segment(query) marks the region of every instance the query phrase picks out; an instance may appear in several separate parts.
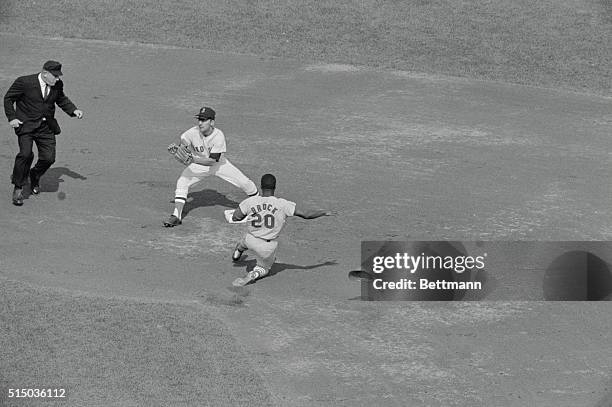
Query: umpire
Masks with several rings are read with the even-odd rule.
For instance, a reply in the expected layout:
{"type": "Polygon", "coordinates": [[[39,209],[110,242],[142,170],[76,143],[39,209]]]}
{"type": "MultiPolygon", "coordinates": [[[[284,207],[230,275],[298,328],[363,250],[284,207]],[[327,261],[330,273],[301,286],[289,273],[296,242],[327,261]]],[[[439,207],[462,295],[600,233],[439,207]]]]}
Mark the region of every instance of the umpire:
{"type": "Polygon", "coordinates": [[[46,61],[40,73],[18,77],[4,96],[4,105],[5,113],[18,138],[19,152],[16,157],[12,175],[12,181],[14,188],[12,200],[14,205],[21,206],[23,201],[22,191],[29,175],[31,192],[37,195],[40,191],[39,181],[41,177],[55,161],[56,151],[56,137],[61,131],[57,121],[54,117],[56,104],[68,115],[79,119],[83,118],[83,112],[76,107],[64,93],[62,79],[62,65],[56,61],[46,61]],[[34,158],[33,143],[35,143],[38,151],[38,162],[30,169],[34,158]]]}

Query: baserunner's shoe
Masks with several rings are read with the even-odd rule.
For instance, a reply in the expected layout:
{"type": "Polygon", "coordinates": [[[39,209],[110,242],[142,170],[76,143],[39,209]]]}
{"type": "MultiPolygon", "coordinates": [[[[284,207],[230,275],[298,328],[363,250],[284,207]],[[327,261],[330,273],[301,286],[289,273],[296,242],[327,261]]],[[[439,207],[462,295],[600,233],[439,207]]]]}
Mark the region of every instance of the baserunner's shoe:
{"type": "Polygon", "coordinates": [[[179,218],[174,215],[171,215],[167,221],[164,221],[163,225],[166,227],[173,227],[181,224],[182,222],[179,218]]]}
{"type": "Polygon", "coordinates": [[[259,278],[259,274],[257,271],[253,270],[249,272],[248,272],[246,276],[244,277],[238,278],[233,281],[232,285],[236,287],[240,286],[244,286],[254,281],[258,278],[259,278]]]}

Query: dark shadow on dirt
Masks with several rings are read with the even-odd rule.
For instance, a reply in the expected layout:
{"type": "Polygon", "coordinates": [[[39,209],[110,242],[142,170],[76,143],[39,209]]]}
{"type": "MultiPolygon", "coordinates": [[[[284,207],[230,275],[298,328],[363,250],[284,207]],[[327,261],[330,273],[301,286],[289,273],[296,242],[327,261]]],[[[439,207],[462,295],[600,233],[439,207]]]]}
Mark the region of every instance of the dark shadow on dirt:
{"type": "Polygon", "coordinates": [[[274,263],[267,277],[273,276],[283,271],[288,270],[298,270],[305,271],[314,269],[325,266],[337,265],[339,263],[335,261],[328,261],[312,265],[305,266],[283,263],[274,263]]]}
{"type": "Polygon", "coordinates": [[[61,178],[65,175],[74,179],[85,180],[88,178],[65,167],[52,167],[41,177],[40,182],[40,188],[41,192],[58,192],[61,183],[65,181],[61,178]]]}
{"type": "Polygon", "coordinates": [[[214,190],[208,189],[189,193],[188,198],[183,210],[183,218],[192,210],[199,207],[213,206],[218,205],[230,208],[235,208],[238,206],[239,202],[229,199],[224,195],[214,190]]]}
{"type": "MultiPolygon", "coordinates": [[[[295,270],[306,271],[314,269],[325,266],[337,265],[339,263],[336,261],[328,261],[320,263],[306,266],[284,263],[274,263],[268,274],[263,279],[273,276],[283,271],[288,270],[295,270]]],[[[234,263],[234,267],[246,266],[246,271],[250,271],[255,267],[256,263],[256,259],[252,259],[246,260],[246,259],[234,263]]]]}

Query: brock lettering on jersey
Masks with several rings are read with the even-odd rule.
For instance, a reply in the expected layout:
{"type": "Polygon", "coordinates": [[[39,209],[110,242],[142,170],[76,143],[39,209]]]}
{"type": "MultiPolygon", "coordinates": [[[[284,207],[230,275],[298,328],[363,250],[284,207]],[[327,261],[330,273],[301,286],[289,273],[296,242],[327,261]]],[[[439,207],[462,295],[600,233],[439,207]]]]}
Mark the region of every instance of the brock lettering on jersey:
{"type": "Polygon", "coordinates": [[[267,210],[273,214],[279,209],[273,206],[274,205],[263,203],[265,204],[260,204],[250,208],[251,212],[254,214],[267,210]]]}

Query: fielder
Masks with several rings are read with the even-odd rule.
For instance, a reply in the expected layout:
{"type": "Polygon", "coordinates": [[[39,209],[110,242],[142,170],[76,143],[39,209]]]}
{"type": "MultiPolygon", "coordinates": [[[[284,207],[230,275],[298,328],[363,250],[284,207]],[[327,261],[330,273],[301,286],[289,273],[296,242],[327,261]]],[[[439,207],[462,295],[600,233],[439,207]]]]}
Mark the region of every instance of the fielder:
{"type": "Polygon", "coordinates": [[[216,176],[243,190],[250,197],[258,194],[257,186],[225,157],[226,149],[226,140],[223,132],[214,126],[216,113],[212,108],[203,106],[195,116],[198,121],[198,125],[191,128],[184,132],[180,137],[181,148],[179,154],[184,147],[188,155],[187,159],[178,159],[186,165],[186,167],[177,181],[174,200],[175,206],[173,214],[163,223],[165,227],[173,227],[182,224],[182,211],[187,199],[188,193],[191,187],[205,178],[212,175],[216,176]]]}
{"type": "Polygon", "coordinates": [[[276,184],[276,178],[271,174],[264,174],[261,179],[261,196],[252,196],[241,202],[232,217],[233,221],[238,222],[249,216],[248,228],[246,233],[237,245],[232,255],[232,261],[237,262],[245,251],[249,249],[253,251],[257,260],[256,266],[243,278],[238,278],[233,282],[233,286],[243,286],[257,279],[267,275],[275,260],[278,243],[276,239],[280,233],[285,223],[287,217],[296,216],[306,219],[313,219],[324,216],[333,216],[334,212],[322,210],[313,210],[303,211],[296,208],[296,203],[274,196],[276,184]]]}

